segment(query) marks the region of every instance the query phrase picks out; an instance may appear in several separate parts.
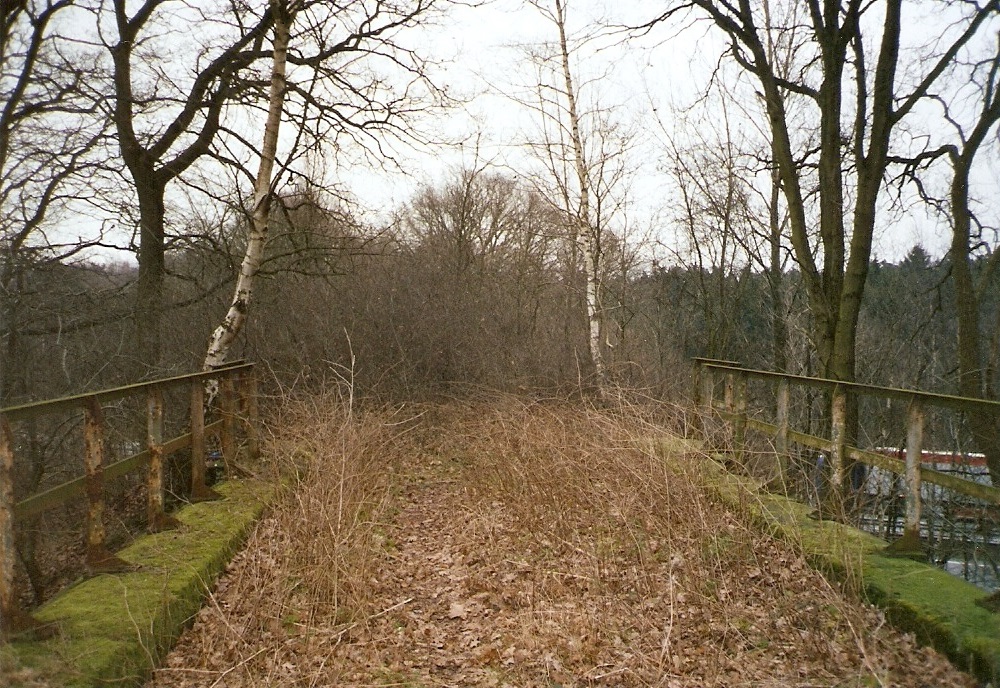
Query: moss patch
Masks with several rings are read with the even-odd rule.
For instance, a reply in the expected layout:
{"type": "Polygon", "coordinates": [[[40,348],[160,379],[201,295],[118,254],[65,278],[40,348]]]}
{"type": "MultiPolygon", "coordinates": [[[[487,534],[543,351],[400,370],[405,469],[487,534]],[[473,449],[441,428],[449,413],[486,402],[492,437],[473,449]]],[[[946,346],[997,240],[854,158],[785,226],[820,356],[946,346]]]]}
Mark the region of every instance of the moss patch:
{"type": "MultiPolygon", "coordinates": [[[[706,458],[697,463],[697,471],[705,487],[725,505],[747,516],[761,528],[800,547],[810,564],[838,582],[846,584],[883,609],[892,624],[945,654],[959,667],[994,685],[1000,683],[1000,614],[993,613],[975,604],[989,595],[973,585],[929,564],[887,555],[885,540],[839,523],[809,519],[812,508],[779,495],[766,493],[755,481],[729,473],[719,462],[706,458]]],[[[669,449],[662,453],[669,459],[674,452],[669,449]]],[[[677,469],[689,471],[691,463],[677,469]]]]}
{"type": "Polygon", "coordinates": [[[143,566],[140,571],[116,575],[100,575],[83,581],[57,596],[33,614],[38,620],[57,624],[61,632],[55,639],[39,642],[16,642],[0,649],[0,674],[10,686],[27,685],[93,686],[110,684],[137,685],[147,678],[153,666],[169,649],[187,623],[198,611],[208,589],[242,543],[267,503],[278,491],[271,484],[249,482],[229,482],[216,487],[226,500],[187,505],[175,515],[183,526],[177,530],[144,536],[118,554],[122,559],[143,566]]]}

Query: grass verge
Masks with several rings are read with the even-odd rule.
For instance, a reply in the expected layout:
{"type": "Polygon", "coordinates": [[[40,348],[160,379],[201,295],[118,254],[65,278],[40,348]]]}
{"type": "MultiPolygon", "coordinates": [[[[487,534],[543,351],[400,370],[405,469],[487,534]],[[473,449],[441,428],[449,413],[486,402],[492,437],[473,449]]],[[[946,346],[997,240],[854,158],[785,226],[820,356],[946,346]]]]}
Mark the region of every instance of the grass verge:
{"type": "Polygon", "coordinates": [[[71,587],[35,612],[36,619],[57,624],[60,634],[48,641],[19,641],[0,648],[0,684],[11,686],[57,686],[140,685],[200,608],[205,595],[275,493],[273,484],[249,482],[229,482],[215,488],[227,499],[184,506],[176,515],[182,526],[177,530],[144,536],[119,553],[120,558],[143,567],[135,572],[116,575],[97,575],[71,587]]]}
{"type": "Polygon", "coordinates": [[[1000,683],[1000,616],[976,605],[976,601],[988,595],[973,585],[925,563],[885,555],[886,542],[881,539],[845,525],[828,521],[816,521],[809,518],[810,507],[776,494],[765,493],[755,481],[730,473],[718,462],[706,457],[698,466],[707,487],[723,504],[744,514],[773,535],[799,546],[810,563],[835,581],[847,586],[884,610],[889,621],[900,630],[914,634],[919,641],[945,654],[960,668],[993,685],[1000,683]]]}

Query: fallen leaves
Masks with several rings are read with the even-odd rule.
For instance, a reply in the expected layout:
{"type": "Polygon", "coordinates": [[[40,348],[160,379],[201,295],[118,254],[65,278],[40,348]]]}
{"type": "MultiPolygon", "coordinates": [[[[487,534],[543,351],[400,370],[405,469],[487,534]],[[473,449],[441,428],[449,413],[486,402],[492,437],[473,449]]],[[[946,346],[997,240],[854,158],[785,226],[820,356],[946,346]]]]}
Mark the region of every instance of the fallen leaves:
{"type": "MultiPolygon", "coordinates": [[[[294,500],[309,505],[310,531],[279,514],[260,528],[151,685],[159,688],[195,686],[540,686],[863,686],[974,685],[942,658],[885,627],[879,612],[844,598],[791,549],[752,530],[706,498],[695,482],[665,474],[661,460],[635,449],[628,421],[576,406],[530,404],[512,400],[490,405],[452,403],[425,408],[419,424],[383,426],[373,443],[327,457],[327,465],[343,465],[343,477],[368,471],[361,449],[392,447],[393,471],[379,471],[354,502],[342,499],[338,484],[304,483],[294,500]],[[292,557],[287,552],[316,549],[316,557],[292,557]],[[319,548],[301,536],[332,538],[319,548]]],[[[331,413],[342,434],[359,432],[331,413]]],[[[351,422],[372,425],[377,419],[361,417],[351,422]]]]}

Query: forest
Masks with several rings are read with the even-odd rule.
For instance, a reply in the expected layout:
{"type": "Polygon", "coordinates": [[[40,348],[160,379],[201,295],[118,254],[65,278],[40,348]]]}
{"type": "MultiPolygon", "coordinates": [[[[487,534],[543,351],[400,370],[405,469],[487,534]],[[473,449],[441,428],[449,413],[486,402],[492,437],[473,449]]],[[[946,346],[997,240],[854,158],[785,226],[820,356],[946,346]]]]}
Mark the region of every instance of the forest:
{"type": "MultiPolygon", "coordinates": [[[[540,33],[520,54],[525,86],[506,95],[532,125],[516,137],[509,160],[486,153],[490,122],[475,135],[475,154],[437,174],[416,175],[409,198],[376,214],[340,186],[337,177],[363,167],[389,181],[407,145],[446,155],[456,144],[429,123],[470,104],[448,87],[430,27],[447,34],[451,17],[476,9],[443,0],[273,1],[264,4],[23,0],[3,4],[0,52],[4,98],[0,121],[0,403],[5,406],[247,359],[267,370],[272,388],[314,389],[348,379],[361,395],[414,398],[443,386],[575,390],[590,395],[614,385],[677,401],[690,393],[690,358],[700,356],[740,361],[752,367],[993,399],[999,396],[1000,326],[995,178],[1000,60],[997,2],[763,2],[759,6],[699,0],[593,21],[595,4],[531,0],[519,6],[540,33]],[[630,115],[603,97],[614,77],[591,61],[612,45],[621,57],[680,44],[696,29],[712,66],[690,104],[630,115]],[[882,235],[919,214],[939,243],[933,252],[917,244],[889,263],[872,248],[882,235]],[[634,198],[639,168],[635,152],[653,147],[660,199],[634,198]],[[939,9],[950,18],[935,34],[923,21],[939,9]]],[[[979,446],[996,446],[996,419],[969,420],[979,446]]]]}

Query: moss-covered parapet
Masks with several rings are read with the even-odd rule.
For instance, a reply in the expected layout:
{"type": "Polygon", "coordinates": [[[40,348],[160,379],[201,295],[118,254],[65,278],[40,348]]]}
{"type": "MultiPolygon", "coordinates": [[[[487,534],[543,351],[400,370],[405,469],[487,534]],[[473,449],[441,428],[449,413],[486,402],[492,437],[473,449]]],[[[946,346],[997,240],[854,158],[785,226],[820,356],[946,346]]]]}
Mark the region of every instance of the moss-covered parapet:
{"type": "MultiPolygon", "coordinates": [[[[905,632],[912,632],[920,641],[943,652],[960,668],[993,685],[1000,685],[1000,615],[976,605],[989,595],[973,585],[927,563],[894,556],[887,552],[884,540],[837,522],[812,520],[811,507],[779,495],[765,492],[759,483],[727,471],[721,463],[706,457],[696,461],[695,465],[706,488],[726,506],[747,516],[764,530],[799,547],[811,564],[832,578],[860,592],[870,601],[883,609],[890,622],[905,632]]],[[[664,455],[677,455],[668,449],[664,455]]]]}
{"type": "Polygon", "coordinates": [[[224,500],[187,505],[176,514],[181,528],[141,537],[118,555],[123,559],[142,568],[131,573],[95,576],[72,586],[34,613],[37,620],[58,625],[59,636],[45,641],[19,641],[0,648],[0,684],[14,686],[56,685],[61,686],[139,685],[148,677],[153,666],[167,651],[200,608],[205,595],[278,490],[271,484],[236,480],[216,487],[224,500]]]}

